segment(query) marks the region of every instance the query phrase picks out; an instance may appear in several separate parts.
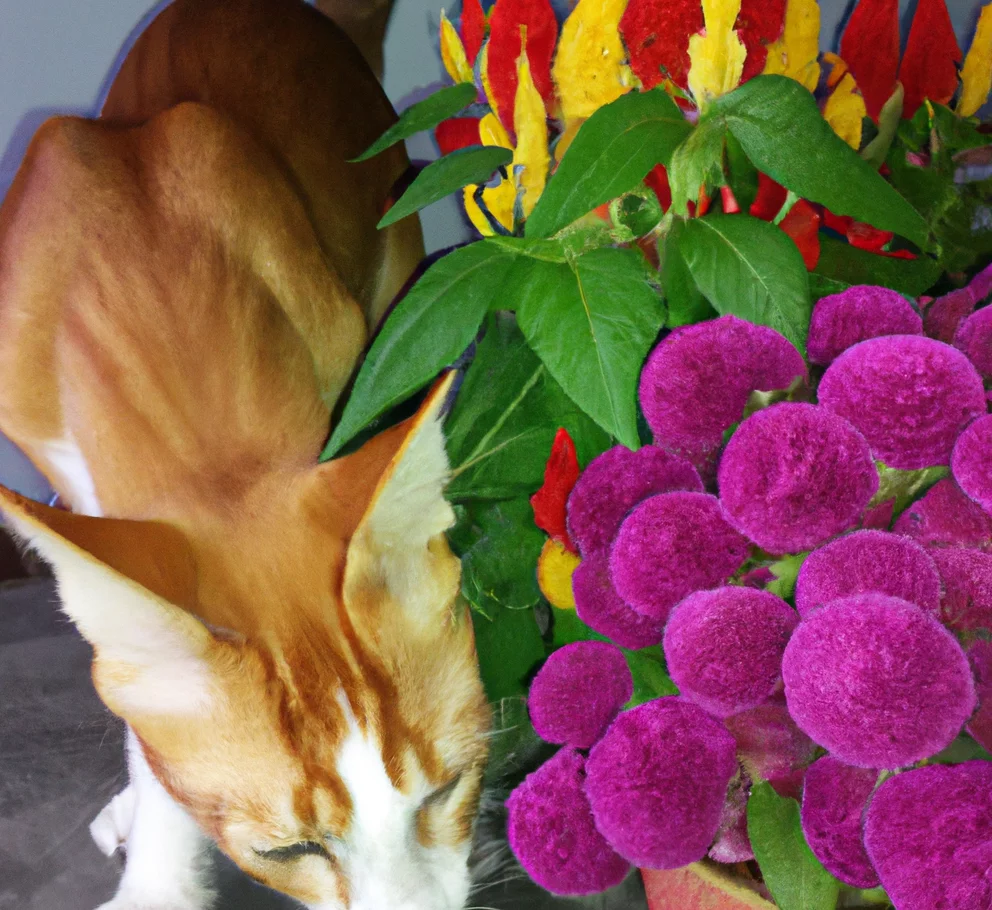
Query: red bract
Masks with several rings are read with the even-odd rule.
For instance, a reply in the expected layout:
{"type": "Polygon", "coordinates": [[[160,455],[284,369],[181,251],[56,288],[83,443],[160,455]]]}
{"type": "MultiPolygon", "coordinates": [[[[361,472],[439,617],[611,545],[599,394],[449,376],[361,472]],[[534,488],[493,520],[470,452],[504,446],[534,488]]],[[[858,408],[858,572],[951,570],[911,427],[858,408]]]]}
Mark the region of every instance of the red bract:
{"type": "Polygon", "coordinates": [[[682,89],[688,89],[687,78],[690,66],[688,51],[689,36],[704,29],[704,20],[701,3],[697,0],[630,0],[620,23],[620,33],[629,54],[631,67],[646,90],[659,84],[666,76],[682,89]]]}
{"type": "Polygon", "coordinates": [[[763,173],[759,173],[757,194],[749,209],[750,214],[765,221],[772,221],[783,205],[787,196],[787,189],[763,173]]]}
{"type": "Polygon", "coordinates": [[[807,200],[798,200],[778,226],[796,243],[802,255],[805,266],[808,270],[812,270],[817,264],[820,253],[819,233],[820,216],[816,209],[807,200]]]}
{"type": "Polygon", "coordinates": [[[664,165],[659,164],[649,172],[645,179],[645,183],[655,194],[663,211],[667,212],[670,208],[672,203],[672,196],[667,171],[664,165]]]}
{"type": "Polygon", "coordinates": [[[957,64],[963,59],[955,37],[945,0],[920,0],[914,18],[898,76],[905,89],[903,118],[911,118],[925,99],[942,104],[949,102],[958,86],[957,64]]]}
{"type": "Polygon", "coordinates": [[[898,13],[898,0],[860,0],[851,15],[840,42],[840,56],[847,64],[863,96],[868,114],[873,120],[877,120],[882,107],[895,88],[899,62],[900,43],[898,13]]]}
{"type": "Polygon", "coordinates": [[[849,243],[857,248],[876,253],[882,253],[885,245],[893,239],[893,233],[875,228],[867,224],[855,221],[851,216],[839,216],[823,208],[823,223],[827,227],[846,237],[849,243]]]}
{"type": "Polygon", "coordinates": [[[479,128],[480,118],[470,117],[462,117],[443,120],[435,129],[435,138],[442,156],[462,148],[469,146],[482,144],[479,128]]]}
{"type": "Polygon", "coordinates": [[[485,38],[486,17],[479,0],[462,0],[460,23],[460,36],[466,52],[467,59],[470,65],[474,64],[485,38]]]}
{"type": "Polygon", "coordinates": [[[554,87],[551,75],[551,65],[558,34],[557,19],[548,0],[498,0],[491,15],[487,65],[488,81],[492,91],[490,98],[503,125],[512,132],[514,125],[514,106],[518,81],[517,62],[521,52],[521,27],[526,29],[527,55],[533,81],[550,111],[554,101],[554,87]]]}
{"type": "Polygon", "coordinates": [[[537,526],[572,552],[577,552],[568,534],[566,524],[566,504],[568,497],[578,478],[580,472],[574,443],[565,428],[559,428],[546,464],[543,486],[530,498],[537,526]]]}
{"type": "Polygon", "coordinates": [[[741,8],[734,26],[747,52],[741,82],[748,80],[763,72],[767,59],[767,46],[778,39],[783,31],[785,18],[786,0],[742,0],[741,8]]]}

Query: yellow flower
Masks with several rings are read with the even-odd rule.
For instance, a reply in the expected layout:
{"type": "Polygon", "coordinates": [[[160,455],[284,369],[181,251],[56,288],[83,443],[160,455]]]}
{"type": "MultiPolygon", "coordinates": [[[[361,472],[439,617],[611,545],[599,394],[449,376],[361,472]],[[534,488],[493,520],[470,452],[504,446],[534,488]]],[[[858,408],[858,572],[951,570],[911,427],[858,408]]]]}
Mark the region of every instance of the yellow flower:
{"type": "Polygon", "coordinates": [[[454,26],[446,16],[445,12],[442,8],[441,14],[440,45],[442,61],[445,69],[454,82],[458,83],[465,82],[472,83],[474,79],[472,68],[468,62],[466,52],[462,42],[454,26]]]}
{"type": "Polygon", "coordinates": [[[744,45],[733,27],[740,11],[741,0],[702,0],[705,27],[702,33],[691,36],[689,40],[689,56],[691,64],[688,76],[688,85],[700,110],[704,110],[712,100],[733,90],[741,81],[746,53],[744,45]]]}
{"type": "Polygon", "coordinates": [[[548,539],[543,548],[537,564],[537,578],[540,589],[545,598],[555,607],[562,609],[575,609],[575,602],[572,587],[572,575],[580,563],[580,558],[566,549],[563,545],[552,539],[548,539]]]}
{"type": "Polygon", "coordinates": [[[971,45],[961,71],[962,91],[957,107],[957,113],[962,116],[970,117],[983,105],[992,88],[992,4],[988,4],[982,9],[971,45]]]}
{"type": "Polygon", "coordinates": [[[825,53],[822,60],[831,67],[827,80],[827,86],[832,90],[823,108],[823,115],[836,134],[856,150],[860,148],[862,136],[863,119],[867,114],[865,102],[845,62],[835,54],[825,53]]]}
{"type": "Polygon", "coordinates": [[[817,0],[788,0],[782,37],[768,46],[768,54],[764,73],[784,75],[795,80],[812,92],[816,89],[820,77],[819,52],[820,10],[817,0]]]}

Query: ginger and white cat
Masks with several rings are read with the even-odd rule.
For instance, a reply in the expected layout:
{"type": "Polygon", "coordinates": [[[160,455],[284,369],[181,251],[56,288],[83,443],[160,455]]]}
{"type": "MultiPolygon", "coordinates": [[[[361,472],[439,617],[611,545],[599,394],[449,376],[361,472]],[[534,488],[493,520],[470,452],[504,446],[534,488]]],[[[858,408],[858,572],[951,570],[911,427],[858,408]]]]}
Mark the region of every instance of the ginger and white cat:
{"type": "Polygon", "coordinates": [[[440,421],[450,382],[439,383],[414,418],[379,435],[345,458],[317,464],[333,410],[376,323],[422,254],[418,223],[409,219],[380,234],[374,226],[407,162],[400,146],[363,165],[346,164],[394,121],[394,114],[359,52],[325,16],[298,0],[180,0],[159,15],[129,53],[98,120],[56,118],[40,128],[0,211],[0,427],[30,455],[73,511],[46,508],[0,488],[0,508],[10,529],[54,566],[64,609],[94,648],[93,679],[101,698],[129,727],[130,787],[95,821],[94,836],[107,852],[126,840],[128,861],[118,894],[103,910],[205,910],[214,901],[202,864],[211,840],[253,878],[320,910],[457,910],[468,894],[467,860],[485,758],[488,711],[478,673],[472,628],[459,594],[459,566],[443,534],[454,518],[442,495],[447,467],[440,421]]]}

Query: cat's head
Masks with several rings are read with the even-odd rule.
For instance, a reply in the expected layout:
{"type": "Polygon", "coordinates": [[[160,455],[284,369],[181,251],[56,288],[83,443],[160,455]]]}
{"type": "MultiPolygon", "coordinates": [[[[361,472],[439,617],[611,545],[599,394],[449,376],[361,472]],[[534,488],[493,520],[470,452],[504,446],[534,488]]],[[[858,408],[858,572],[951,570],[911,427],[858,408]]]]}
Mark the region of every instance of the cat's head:
{"type": "Polygon", "coordinates": [[[319,910],[458,910],[469,892],[467,863],[485,760],[489,716],[478,672],[471,621],[459,596],[459,566],[443,535],[454,515],[441,494],[447,467],[439,418],[444,388],[436,390],[415,418],[375,438],[354,454],[281,482],[267,492],[268,507],[248,501],[241,507],[255,516],[229,516],[198,536],[170,524],[74,516],[4,494],[0,505],[14,531],[53,565],[65,611],[95,648],[94,682],[107,705],[130,724],[156,777],[230,858],[252,877],[319,910]]]}

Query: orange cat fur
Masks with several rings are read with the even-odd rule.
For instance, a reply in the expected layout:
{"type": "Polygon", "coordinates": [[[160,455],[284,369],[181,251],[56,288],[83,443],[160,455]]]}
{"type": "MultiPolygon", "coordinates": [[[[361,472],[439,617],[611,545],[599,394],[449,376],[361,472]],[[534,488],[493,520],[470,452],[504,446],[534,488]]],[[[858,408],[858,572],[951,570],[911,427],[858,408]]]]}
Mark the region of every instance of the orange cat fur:
{"type": "Polygon", "coordinates": [[[392,110],[358,52],[327,18],[296,0],[180,0],[159,15],[128,55],[98,121],[58,117],[40,128],[0,211],[0,427],[31,456],[75,514],[29,502],[0,487],[0,507],[10,528],[54,566],[64,609],[94,648],[93,681],[106,704],[129,724],[130,789],[107,808],[94,830],[107,851],[126,840],[129,861],[111,910],[201,910],[215,899],[202,870],[208,836],[252,877],[321,910],[456,910],[468,894],[466,863],[486,750],[487,708],[478,675],[471,624],[459,596],[459,567],[443,536],[454,517],[442,495],[447,469],[440,415],[450,382],[439,384],[415,418],[383,433],[346,458],[317,465],[331,413],[376,322],[423,252],[415,218],[379,234],[374,226],[406,161],[400,146],[363,165],[346,164],[394,120],[392,110]]]}

